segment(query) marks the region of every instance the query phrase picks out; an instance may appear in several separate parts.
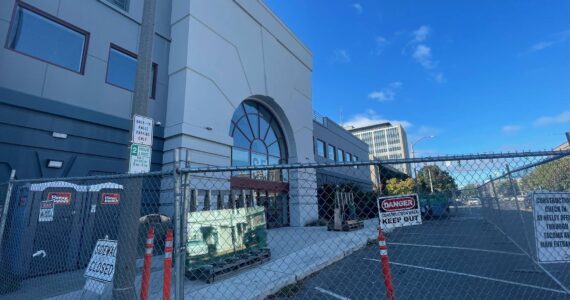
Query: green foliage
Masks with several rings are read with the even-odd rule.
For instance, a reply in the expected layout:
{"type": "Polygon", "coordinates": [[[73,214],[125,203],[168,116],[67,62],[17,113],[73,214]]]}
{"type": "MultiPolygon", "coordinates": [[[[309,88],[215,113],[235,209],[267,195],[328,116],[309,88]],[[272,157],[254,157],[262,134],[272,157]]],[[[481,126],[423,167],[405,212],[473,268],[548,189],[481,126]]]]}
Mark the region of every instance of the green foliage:
{"type": "Polygon", "coordinates": [[[522,177],[521,184],[522,189],[527,191],[536,190],[563,191],[570,191],[570,157],[566,157],[538,166],[527,175],[522,177]]]}
{"type": "Polygon", "coordinates": [[[469,183],[462,188],[461,193],[461,197],[466,198],[474,197],[478,197],[478,195],[477,191],[478,185],[477,185],[473,183],[469,183]]]}
{"type": "Polygon", "coordinates": [[[390,178],[386,183],[386,190],[387,194],[391,195],[395,195],[408,194],[414,193],[415,189],[415,183],[413,179],[412,178],[408,178],[403,180],[396,178],[390,178]]]}
{"type": "Polygon", "coordinates": [[[430,178],[431,176],[431,184],[433,187],[433,192],[443,194],[450,197],[453,192],[457,190],[457,185],[453,177],[446,171],[441,170],[438,166],[434,165],[428,165],[430,166],[425,166],[418,172],[417,177],[417,181],[419,186],[420,194],[431,193],[430,178]]]}

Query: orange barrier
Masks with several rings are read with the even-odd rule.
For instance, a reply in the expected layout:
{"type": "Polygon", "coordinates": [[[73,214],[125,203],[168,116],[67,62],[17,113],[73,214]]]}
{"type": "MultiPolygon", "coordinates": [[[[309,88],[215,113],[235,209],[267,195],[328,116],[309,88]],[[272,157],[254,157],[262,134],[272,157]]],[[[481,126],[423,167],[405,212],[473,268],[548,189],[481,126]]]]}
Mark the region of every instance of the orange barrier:
{"type": "Polygon", "coordinates": [[[172,229],[168,229],[166,236],[165,244],[164,263],[164,270],[163,293],[163,300],[170,300],[171,286],[172,261],[173,243],[173,234],[172,229]]]}
{"type": "Polygon", "coordinates": [[[387,251],[387,247],[385,237],[381,228],[382,227],[378,227],[378,241],[381,259],[382,271],[383,271],[385,287],[386,287],[386,292],[387,300],[395,300],[395,296],[389,264],[389,260],[387,251]]]}
{"type": "Polygon", "coordinates": [[[146,240],[145,245],[144,262],[142,280],[140,298],[142,300],[148,300],[148,293],[150,277],[151,263],[153,254],[154,242],[154,228],[151,226],[148,231],[146,240]]]}

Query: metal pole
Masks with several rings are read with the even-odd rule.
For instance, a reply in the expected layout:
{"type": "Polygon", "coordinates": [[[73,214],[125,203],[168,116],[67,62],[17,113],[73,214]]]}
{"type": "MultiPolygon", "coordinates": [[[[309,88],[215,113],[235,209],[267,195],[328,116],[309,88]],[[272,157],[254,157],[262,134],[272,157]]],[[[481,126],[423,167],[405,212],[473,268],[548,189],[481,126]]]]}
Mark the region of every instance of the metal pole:
{"type": "Polygon", "coordinates": [[[431,194],[433,194],[434,193],[432,180],[431,171],[429,167],[428,169],[428,173],[430,186],[431,194]]]}
{"type": "MultiPolygon", "coordinates": [[[[118,244],[116,262],[116,267],[117,273],[113,282],[113,299],[126,299],[130,300],[134,299],[136,294],[135,285],[138,230],[138,219],[140,215],[141,207],[142,190],[143,178],[136,178],[130,184],[132,188],[129,198],[122,201],[120,208],[120,229],[118,235],[118,244]]],[[[139,41],[138,58],[136,74],[134,95],[132,105],[131,116],[137,115],[146,116],[148,104],[150,75],[152,68],[152,55],[156,4],[156,0],[145,0],[144,2],[139,41]]],[[[133,128],[131,128],[130,136],[131,136],[133,128]]]]}
{"type": "Polygon", "coordinates": [[[175,193],[174,205],[175,213],[174,220],[175,218],[174,227],[175,234],[173,254],[174,258],[174,269],[175,273],[174,288],[174,299],[183,299],[183,278],[180,271],[182,267],[181,265],[180,252],[182,247],[183,229],[182,218],[183,220],[182,214],[184,213],[182,199],[182,185],[181,180],[183,179],[179,172],[179,165],[180,153],[178,148],[174,149],[175,169],[174,169],[175,193]]]}
{"type": "Polygon", "coordinates": [[[506,165],[506,170],[508,175],[509,181],[514,198],[518,213],[521,221],[522,229],[523,232],[526,240],[529,253],[533,252],[532,249],[529,237],[528,237],[525,226],[524,218],[520,209],[520,208],[517,197],[517,191],[514,185],[509,165],[507,163],[506,165]]]}
{"type": "Polygon", "coordinates": [[[505,227],[503,223],[503,219],[499,202],[498,197],[494,183],[493,179],[491,175],[489,175],[489,178],[493,194],[494,197],[497,205],[497,209],[499,213],[499,217],[500,221],[503,226],[504,229],[505,227]]]}
{"type": "Polygon", "coordinates": [[[8,214],[10,203],[13,186],[13,181],[15,178],[16,170],[12,168],[10,177],[7,188],[2,214],[0,220],[0,253],[2,250],[2,242],[4,238],[4,234],[6,221],[8,214]]]}

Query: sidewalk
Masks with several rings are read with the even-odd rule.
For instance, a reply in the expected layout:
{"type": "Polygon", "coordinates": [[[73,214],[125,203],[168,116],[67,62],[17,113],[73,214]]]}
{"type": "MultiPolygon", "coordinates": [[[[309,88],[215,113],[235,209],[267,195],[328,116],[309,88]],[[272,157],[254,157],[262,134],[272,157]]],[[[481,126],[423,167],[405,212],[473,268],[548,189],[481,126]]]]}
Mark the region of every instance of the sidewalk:
{"type": "MultiPolygon", "coordinates": [[[[365,246],[368,240],[377,238],[377,219],[366,220],[364,229],[351,232],[335,232],[327,231],[325,227],[310,227],[298,228],[290,227],[270,230],[268,234],[268,240],[272,253],[272,258],[270,262],[222,281],[213,284],[197,286],[193,281],[186,281],[185,288],[185,298],[194,299],[262,299],[278,291],[285,286],[293,283],[336,262],[355,251],[365,246]]],[[[160,296],[156,292],[153,296],[160,296]]]]}
{"type": "MultiPolygon", "coordinates": [[[[365,246],[368,241],[377,237],[377,218],[364,221],[364,228],[356,231],[348,232],[339,232],[327,231],[326,227],[287,227],[268,230],[268,243],[271,250],[272,257],[269,262],[245,271],[239,272],[235,275],[211,284],[198,280],[191,281],[185,278],[184,285],[184,292],[185,298],[194,299],[262,299],[278,291],[282,288],[326,267],[365,246]]],[[[0,298],[16,296],[30,299],[50,297],[46,290],[45,286],[53,287],[52,282],[61,287],[61,291],[52,290],[58,295],[49,299],[64,299],[81,297],[83,282],[83,271],[76,271],[31,279],[24,283],[21,290],[13,293],[0,296],[0,298]],[[60,286],[62,282],[68,283],[60,286]]],[[[149,299],[162,298],[163,267],[163,256],[157,256],[153,258],[149,299]]],[[[140,271],[136,281],[136,289],[140,291],[140,271]]],[[[137,269],[142,269],[142,259],[137,262],[137,269]]]]}

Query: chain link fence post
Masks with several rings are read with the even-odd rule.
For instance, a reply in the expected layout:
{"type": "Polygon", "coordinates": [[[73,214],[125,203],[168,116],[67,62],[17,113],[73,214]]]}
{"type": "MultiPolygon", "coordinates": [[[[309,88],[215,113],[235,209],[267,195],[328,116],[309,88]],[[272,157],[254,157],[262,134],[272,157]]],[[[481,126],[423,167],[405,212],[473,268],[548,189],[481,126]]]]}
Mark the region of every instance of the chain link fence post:
{"type": "Polygon", "coordinates": [[[514,200],[520,219],[522,228],[527,245],[528,253],[532,255],[534,252],[526,229],[526,225],[520,207],[518,199],[518,193],[516,188],[514,185],[512,176],[509,165],[507,164],[505,165],[509,182],[509,183],[514,200]]]}
{"type": "Polygon", "coordinates": [[[0,217],[0,253],[2,250],[2,241],[4,240],[4,236],[6,221],[8,214],[12,192],[13,186],[13,181],[15,178],[16,170],[13,169],[11,172],[5,197],[2,214],[0,217]]]}
{"type": "Polygon", "coordinates": [[[505,226],[504,225],[504,220],[502,215],[499,201],[495,186],[494,181],[494,180],[490,174],[489,177],[489,182],[491,186],[492,194],[493,192],[493,197],[495,200],[497,207],[498,217],[500,221],[500,223],[504,231],[505,226]]]}
{"type": "Polygon", "coordinates": [[[183,282],[184,278],[180,271],[182,268],[181,254],[182,242],[182,215],[183,211],[182,202],[182,176],[180,176],[180,151],[177,147],[174,151],[174,168],[173,173],[175,186],[174,197],[175,195],[174,204],[174,233],[174,269],[175,273],[174,294],[174,299],[178,300],[183,299],[183,288],[184,290],[183,282]]]}

